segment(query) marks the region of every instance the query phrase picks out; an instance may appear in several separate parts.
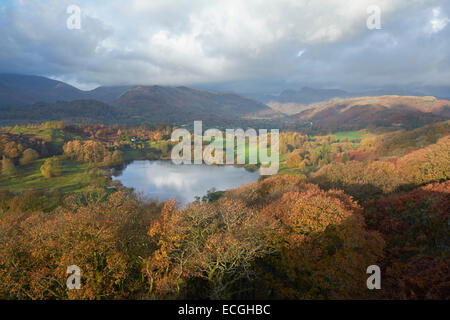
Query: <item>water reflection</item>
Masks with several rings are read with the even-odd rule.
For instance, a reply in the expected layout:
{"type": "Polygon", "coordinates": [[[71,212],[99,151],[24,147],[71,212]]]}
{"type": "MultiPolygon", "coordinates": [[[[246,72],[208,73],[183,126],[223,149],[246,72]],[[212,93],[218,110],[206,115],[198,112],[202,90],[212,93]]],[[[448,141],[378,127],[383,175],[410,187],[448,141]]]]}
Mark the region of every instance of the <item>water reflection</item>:
{"type": "Polygon", "coordinates": [[[196,196],[204,196],[209,189],[224,190],[238,187],[242,184],[258,180],[258,171],[250,172],[243,168],[228,166],[188,165],[176,165],[169,161],[164,161],[136,160],[127,165],[121,172],[114,173],[113,180],[118,180],[126,187],[134,188],[135,192],[140,192],[149,197],[156,197],[161,201],[165,201],[172,198],[176,198],[180,203],[185,204],[194,200],[196,196]]]}

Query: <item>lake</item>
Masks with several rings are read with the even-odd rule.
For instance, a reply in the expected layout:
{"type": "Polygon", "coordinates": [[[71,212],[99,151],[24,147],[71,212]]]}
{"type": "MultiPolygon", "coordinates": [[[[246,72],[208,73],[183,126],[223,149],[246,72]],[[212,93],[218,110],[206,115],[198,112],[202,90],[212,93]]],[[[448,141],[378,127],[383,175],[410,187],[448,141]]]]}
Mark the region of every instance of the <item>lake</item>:
{"type": "Polygon", "coordinates": [[[146,197],[158,198],[159,201],[165,201],[172,198],[176,198],[181,204],[185,204],[194,201],[196,196],[203,197],[209,189],[215,188],[217,191],[230,189],[238,187],[245,183],[256,181],[259,175],[258,171],[251,172],[241,167],[227,166],[210,166],[205,164],[197,165],[175,165],[169,160],[158,160],[154,161],[146,160],[136,160],[127,165],[122,171],[113,174],[113,180],[119,180],[125,187],[134,188],[135,193],[143,193],[146,197]]]}

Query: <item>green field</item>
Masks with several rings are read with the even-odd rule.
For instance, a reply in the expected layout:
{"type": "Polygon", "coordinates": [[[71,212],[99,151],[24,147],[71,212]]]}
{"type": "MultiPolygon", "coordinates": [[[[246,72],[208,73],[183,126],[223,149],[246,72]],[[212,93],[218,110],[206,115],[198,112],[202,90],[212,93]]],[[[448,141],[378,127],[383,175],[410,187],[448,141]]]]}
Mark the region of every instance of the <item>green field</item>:
{"type": "MultiPolygon", "coordinates": [[[[242,157],[245,152],[245,163],[248,164],[249,162],[249,156],[250,152],[255,153],[256,153],[257,163],[258,164],[260,164],[259,153],[260,153],[260,149],[258,144],[251,144],[247,141],[246,140],[245,149],[246,150],[238,150],[237,146],[235,144],[234,147],[234,151],[235,157],[239,157],[238,156],[242,157]]],[[[227,139],[215,139],[211,144],[215,146],[217,149],[222,148],[223,148],[224,155],[225,157],[227,143],[227,139]]],[[[269,146],[268,151],[266,148],[262,149],[262,152],[266,152],[269,157],[271,153],[271,150],[269,146]]]]}
{"type": "Polygon", "coordinates": [[[350,139],[349,140],[362,138],[367,134],[363,134],[359,131],[341,131],[343,132],[334,133],[334,136],[336,136],[336,139],[340,140],[346,138],[350,139]]]}
{"type": "Polygon", "coordinates": [[[15,126],[17,127],[12,128],[10,132],[14,134],[32,135],[42,139],[51,143],[55,147],[61,149],[65,141],[70,140],[79,139],[81,138],[61,129],[48,128],[42,127],[35,128],[23,127],[15,126]]]}
{"type": "Polygon", "coordinates": [[[63,193],[67,193],[80,192],[86,189],[93,181],[93,176],[88,170],[90,165],[77,163],[70,161],[62,161],[62,172],[61,176],[53,177],[50,179],[43,177],[40,171],[40,167],[44,162],[45,159],[38,159],[28,166],[17,168],[17,173],[15,176],[9,177],[0,176],[0,190],[6,190],[12,192],[20,192],[28,190],[47,190],[45,191],[59,190],[63,193]]]}

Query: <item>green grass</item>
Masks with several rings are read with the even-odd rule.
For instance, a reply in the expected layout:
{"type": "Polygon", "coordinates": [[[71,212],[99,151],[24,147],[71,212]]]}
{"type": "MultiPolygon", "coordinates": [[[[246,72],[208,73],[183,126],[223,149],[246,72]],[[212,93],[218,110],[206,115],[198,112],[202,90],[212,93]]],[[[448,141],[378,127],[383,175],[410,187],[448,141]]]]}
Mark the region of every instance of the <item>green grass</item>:
{"type": "Polygon", "coordinates": [[[363,136],[360,131],[343,131],[341,132],[335,133],[333,134],[337,137],[335,138],[339,140],[346,138],[350,139],[348,140],[362,138],[363,136]]]}
{"type": "MultiPolygon", "coordinates": [[[[235,157],[240,156],[245,156],[245,163],[249,164],[249,158],[250,150],[254,153],[256,153],[257,163],[258,164],[260,164],[259,153],[260,155],[260,150],[259,145],[258,143],[254,144],[250,144],[247,140],[246,142],[244,151],[240,149],[238,151],[237,145],[234,145],[234,151],[235,157]]],[[[223,151],[225,155],[226,149],[228,140],[226,139],[217,139],[212,142],[212,144],[218,149],[223,147],[223,151]]],[[[271,154],[271,150],[269,146],[268,150],[267,148],[262,149],[262,152],[266,152],[269,158],[271,154]]],[[[236,142],[231,142],[234,143],[236,142]]]]}
{"type": "Polygon", "coordinates": [[[170,159],[170,145],[165,141],[152,141],[143,143],[144,147],[143,149],[138,148],[134,148],[131,146],[119,149],[123,152],[123,156],[125,161],[138,160],[144,160],[148,159],[152,160],[159,159],[170,159]],[[164,149],[165,146],[166,151],[162,152],[161,149],[164,149]]]}
{"type": "Polygon", "coordinates": [[[80,137],[72,134],[62,129],[44,128],[41,127],[37,128],[32,128],[15,126],[10,132],[14,134],[32,135],[40,138],[51,143],[55,148],[61,149],[63,145],[66,140],[70,140],[81,139],[80,137]]]}
{"type": "Polygon", "coordinates": [[[47,178],[43,177],[40,171],[40,167],[44,162],[45,159],[40,159],[25,167],[17,167],[17,174],[12,177],[6,177],[0,176],[0,190],[7,190],[14,193],[29,190],[55,190],[57,189],[64,193],[81,192],[91,185],[94,178],[90,174],[86,173],[89,167],[89,164],[82,164],[69,161],[62,161],[62,175],[57,177],[47,178]]]}

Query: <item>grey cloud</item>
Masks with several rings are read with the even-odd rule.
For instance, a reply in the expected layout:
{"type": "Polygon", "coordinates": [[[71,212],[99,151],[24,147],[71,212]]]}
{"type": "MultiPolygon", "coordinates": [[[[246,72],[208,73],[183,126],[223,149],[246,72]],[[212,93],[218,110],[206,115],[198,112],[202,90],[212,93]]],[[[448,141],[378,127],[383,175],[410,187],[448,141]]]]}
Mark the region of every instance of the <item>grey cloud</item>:
{"type": "Polygon", "coordinates": [[[209,85],[215,88],[235,88],[249,91],[280,90],[285,87],[308,85],[345,88],[371,88],[385,86],[437,85],[450,86],[449,40],[450,28],[445,19],[450,17],[450,5],[447,1],[367,0],[351,2],[331,0],[311,1],[291,0],[259,2],[255,1],[146,1],[142,0],[124,1],[18,1],[14,6],[9,2],[0,6],[0,71],[45,75],[68,81],[81,86],[132,84],[209,85]],[[382,8],[382,30],[367,30],[364,23],[368,15],[364,9],[373,2],[382,8]],[[65,10],[69,4],[79,4],[83,13],[81,30],[68,30],[65,25],[68,16],[65,10]],[[438,30],[432,28],[433,9],[439,8],[438,30]],[[299,50],[305,53],[298,57],[299,50]]]}

